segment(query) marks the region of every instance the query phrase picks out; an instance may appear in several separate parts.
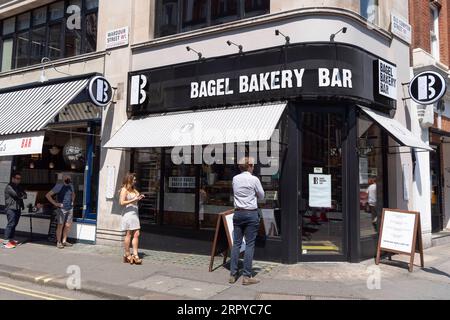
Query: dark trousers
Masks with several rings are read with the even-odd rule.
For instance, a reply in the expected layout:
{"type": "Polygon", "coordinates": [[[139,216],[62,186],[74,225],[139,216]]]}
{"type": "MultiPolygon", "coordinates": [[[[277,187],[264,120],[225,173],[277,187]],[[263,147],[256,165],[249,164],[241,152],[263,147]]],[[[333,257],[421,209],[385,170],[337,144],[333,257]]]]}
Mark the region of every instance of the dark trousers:
{"type": "Polygon", "coordinates": [[[7,225],[5,229],[5,240],[13,240],[15,236],[15,232],[21,216],[21,212],[22,211],[18,210],[7,209],[6,211],[7,219],[7,225]]]}
{"type": "Polygon", "coordinates": [[[259,227],[260,221],[258,211],[254,210],[255,211],[235,211],[233,219],[234,230],[233,235],[233,246],[231,254],[231,275],[233,276],[237,275],[240,250],[244,236],[246,243],[244,257],[244,268],[243,275],[247,277],[252,277],[252,266],[255,246],[255,242],[259,227]]]}

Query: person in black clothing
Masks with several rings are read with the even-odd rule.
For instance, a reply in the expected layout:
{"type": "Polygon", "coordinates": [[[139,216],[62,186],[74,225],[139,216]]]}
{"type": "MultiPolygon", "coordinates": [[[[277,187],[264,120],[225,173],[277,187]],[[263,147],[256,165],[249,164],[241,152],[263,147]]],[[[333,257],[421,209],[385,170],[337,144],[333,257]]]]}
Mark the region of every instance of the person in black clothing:
{"type": "Polygon", "coordinates": [[[14,249],[17,245],[17,241],[14,240],[15,235],[15,231],[20,219],[21,211],[24,210],[24,204],[23,200],[27,198],[27,195],[23,189],[20,185],[21,181],[21,175],[18,173],[13,173],[11,184],[10,182],[5,189],[5,209],[7,217],[7,225],[5,229],[5,239],[4,247],[8,249],[14,249]]]}

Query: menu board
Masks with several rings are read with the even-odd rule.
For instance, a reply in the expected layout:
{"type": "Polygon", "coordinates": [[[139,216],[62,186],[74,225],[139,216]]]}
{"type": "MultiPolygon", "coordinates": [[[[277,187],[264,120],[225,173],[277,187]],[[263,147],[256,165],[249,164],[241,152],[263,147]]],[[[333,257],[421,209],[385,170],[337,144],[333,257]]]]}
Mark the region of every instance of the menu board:
{"type": "Polygon", "coordinates": [[[379,239],[376,258],[376,264],[380,264],[381,254],[382,251],[397,254],[404,254],[410,256],[409,271],[412,272],[414,263],[415,253],[420,253],[421,267],[424,268],[424,260],[422,236],[420,217],[420,213],[416,212],[393,209],[383,209],[381,221],[379,239]]]}
{"type": "Polygon", "coordinates": [[[411,214],[404,214],[404,213],[387,210],[384,213],[384,217],[383,230],[380,244],[382,249],[388,249],[393,250],[398,252],[411,253],[412,249],[415,228],[416,216],[411,214]]]}

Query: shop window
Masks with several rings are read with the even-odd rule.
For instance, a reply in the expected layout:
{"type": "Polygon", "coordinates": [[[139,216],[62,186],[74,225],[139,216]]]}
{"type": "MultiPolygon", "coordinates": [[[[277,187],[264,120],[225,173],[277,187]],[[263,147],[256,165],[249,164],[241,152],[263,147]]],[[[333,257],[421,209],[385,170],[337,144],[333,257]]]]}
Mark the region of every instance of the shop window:
{"type": "Polygon", "coordinates": [[[58,59],[62,57],[62,54],[61,35],[63,27],[61,23],[57,23],[49,26],[48,47],[48,57],[53,60],[58,59]]]}
{"type": "Polygon", "coordinates": [[[238,19],[238,0],[211,0],[211,20],[213,24],[219,24],[238,19]]]}
{"type": "Polygon", "coordinates": [[[86,35],[84,44],[85,52],[89,53],[90,52],[94,52],[96,51],[97,43],[97,27],[98,23],[97,18],[98,17],[96,13],[93,13],[86,16],[86,35]]]}
{"type": "MultiPolygon", "coordinates": [[[[85,124],[79,124],[64,128],[49,127],[46,133],[42,154],[36,155],[14,156],[14,170],[22,173],[22,183],[28,194],[34,194],[29,200],[32,207],[24,209],[27,211],[31,209],[37,213],[50,216],[54,208],[44,196],[57,184],[62,181],[62,176],[66,174],[71,176],[76,196],[74,207],[74,218],[79,219],[94,219],[97,207],[99,160],[98,154],[100,147],[99,137],[92,138],[87,135],[89,131],[85,124]],[[94,151],[91,176],[87,178],[85,170],[90,151],[94,151]],[[93,142],[92,149],[88,147],[93,142]],[[89,194],[89,202],[87,196],[87,190],[89,194]]],[[[99,134],[100,128],[95,126],[89,133],[99,134]]]]}
{"type": "Polygon", "coordinates": [[[18,16],[17,19],[17,29],[18,31],[22,31],[28,29],[30,26],[30,14],[29,12],[18,16]]]}
{"type": "Polygon", "coordinates": [[[2,71],[39,64],[44,56],[53,60],[66,57],[70,57],[86,53],[95,52],[97,48],[98,4],[98,0],[72,0],[70,1],[59,1],[21,14],[2,21],[2,43],[7,46],[2,50],[2,71]],[[9,63],[11,46],[14,50],[11,63],[9,63]]]}
{"type": "Polygon", "coordinates": [[[182,27],[183,31],[187,31],[200,28],[206,26],[207,18],[207,0],[183,0],[183,16],[182,27]]]}
{"type": "Polygon", "coordinates": [[[245,0],[245,15],[246,17],[259,15],[267,13],[267,12],[270,7],[270,1],[268,0],[245,0]]]}
{"type": "Polygon", "coordinates": [[[209,26],[242,19],[248,17],[266,14],[270,11],[270,0],[173,0],[158,0],[156,6],[157,11],[156,24],[156,37],[160,37],[198,29],[209,26]]]}
{"type": "Polygon", "coordinates": [[[175,164],[172,157],[172,148],[161,149],[157,148],[135,150],[133,154],[133,171],[137,174],[138,190],[147,197],[140,203],[140,213],[141,222],[145,224],[160,224],[178,228],[195,229],[214,231],[216,226],[219,214],[234,208],[234,202],[232,186],[233,177],[240,173],[237,163],[238,157],[252,155],[251,151],[254,146],[258,146],[257,157],[260,159],[255,167],[254,175],[259,178],[266,193],[265,199],[259,201],[258,205],[261,210],[263,219],[260,232],[261,236],[277,238],[281,236],[281,213],[280,192],[281,166],[287,153],[287,130],[282,130],[286,126],[280,125],[274,137],[278,143],[266,142],[196,147],[191,148],[190,163],[175,164]],[[202,158],[202,164],[195,164],[195,154],[200,155],[197,159],[202,158]],[[165,204],[159,203],[162,198],[165,204]],[[214,157],[213,162],[209,156],[214,157]]]}
{"type": "Polygon", "coordinates": [[[97,9],[99,5],[99,0],[87,0],[85,1],[86,7],[87,10],[97,9]]]}
{"type": "Polygon", "coordinates": [[[379,5],[378,0],[360,0],[360,15],[364,18],[369,22],[373,24],[378,25],[379,21],[379,5]]]}
{"type": "Polygon", "coordinates": [[[15,17],[14,17],[4,20],[2,26],[3,26],[2,33],[3,35],[7,35],[11,34],[15,32],[15,21],[16,21],[15,17]]]}
{"type": "Polygon", "coordinates": [[[17,35],[17,45],[15,59],[15,68],[19,68],[27,66],[28,64],[29,59],[30,55],[30,36],[29,32],[25,32],[17,35]]]}
{"type": "Polygon", "coordinates": [[[36,64],[40,63],[42,58],[45,56],[46,46],[46,28],[44,27],[40,27],[42,28],[37,28],[32,30],[31,35],[31,59],[30,63],[32,64],[36,64]]]}
{"type": "Polygon", "coordinates": [[[33,26],[42,25],[40,24],[45,24],[47,20],[47,7],[43,7],[33,11],[33,26]]]}
{"type": "Polygon", "coordinates": [[[81,41],[82,35],[81,37],[81,32],[77,30],[73,30],[69,31],[66,31],[65,40],[65,57],[70,57],[75,56],[81,54],[81,41]]]}
{"type": "Polygon", "coordinates": [[[368,258],[374,256],[377,242],[381,216],[383,208],[385,205],[384,193],[383,150],[383,132],[379,125],[366,117],[359,117],[358,122],[359,173],[359,182],[360,188],[359,192],[360,216],[360,234],[362,251],[361,255],[368,258]]]}
{"type": "Polygon", "coordinates": [[[64,16],[64,1],[60,1],[49,6],[49,10],[50,20],[55,20],[62,19],[64,16]]]}
{"type": "Polygon", "coordinates": [[[7,39],[3,41],[2,50],[2,64],[1,71],[4,72],[11,70],[12,63],[13,59],[13,39],[7,39]]]}

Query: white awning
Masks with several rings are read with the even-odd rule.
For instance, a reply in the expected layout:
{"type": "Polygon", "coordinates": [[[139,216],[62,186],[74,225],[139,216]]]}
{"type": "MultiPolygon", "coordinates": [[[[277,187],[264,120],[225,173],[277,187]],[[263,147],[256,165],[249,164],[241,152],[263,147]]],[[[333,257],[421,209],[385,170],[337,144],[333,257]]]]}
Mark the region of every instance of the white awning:
{"type": "Polygon", "coordinates": [[[206,110],[150,116],[142,119],[128,120],[122,128],[106,143],[105,148],[135,148],[166,147],[196,145],[207,145],[259,141],[266,141],[271,138],[287,104],[286,102],[279,103],[234,107],[211,110],[206,110]]]}
{"type": "Polygon", "coordinates": [[[389,117],[383,114],[367,108],[360,106],[360,109],[373,120],[376,122],[388,132],[393,139],[397,141],[400,145],[409,147],[414,148],[423,149],[431,151],[433,150],[432,148],[417,137],[409,130],[399,122],[397,120],[389,118],[389,117]]]}
{"type": "Polygon", "coordinates": [[[24,155],[37,154],[41,154],[44,142],[45,132],[35,132],[33,133],[27,133],[16,135],[0,136],[0,157],[7,156],[24,155]]]}
{"type": "Polygon", "coordinates": [[[8,91],[4,93],[0,93],[0,136],[40,131],[68,104],[87,87],[89,79],[83,79],[39,86],[27,89],[8,91]]]}

